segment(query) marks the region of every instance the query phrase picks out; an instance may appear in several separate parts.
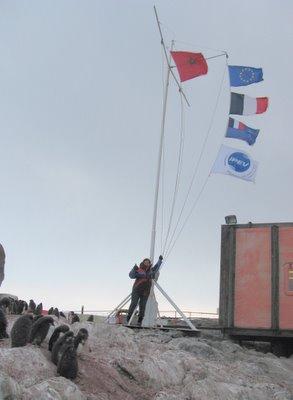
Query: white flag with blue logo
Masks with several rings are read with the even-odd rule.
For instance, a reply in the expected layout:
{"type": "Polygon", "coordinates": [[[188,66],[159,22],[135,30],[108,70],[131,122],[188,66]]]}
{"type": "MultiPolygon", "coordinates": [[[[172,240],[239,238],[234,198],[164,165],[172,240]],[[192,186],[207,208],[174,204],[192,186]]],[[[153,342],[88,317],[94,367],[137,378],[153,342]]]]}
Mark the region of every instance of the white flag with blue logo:
{"type": "Polygon", "coordinates": [[[245,152],[241,150],[222,145],[212,168],[211,173],[219,173],[227,175],[231,175],[238,178],[249,181],[255,182],[255,178],[257,170],[258,163],[250,157],[250,155],[245,152]]]}

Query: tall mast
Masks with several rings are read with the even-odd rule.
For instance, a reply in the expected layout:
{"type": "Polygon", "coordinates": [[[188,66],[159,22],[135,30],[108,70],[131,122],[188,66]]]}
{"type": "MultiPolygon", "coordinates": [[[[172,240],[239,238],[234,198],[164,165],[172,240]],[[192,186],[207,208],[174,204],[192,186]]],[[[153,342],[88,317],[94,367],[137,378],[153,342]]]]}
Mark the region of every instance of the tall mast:
{"type": "MultiPolygon", "coordinates": [[[[178,88],[186,102],[189,105],[188,101],[174,73],[170,64],[171,62],[171,53],[168,58],[168,56],[162,33],[158,16],[157,12],[154,6],[154,10],[159,31],[161,39],[161,44],[163,48],[167,66],[167,71],[164,91],[163,104],[163,108],[161,125],[161,129],[160,142],[158,154],[158,161],[156,181],[155,189],[154,202],[153,219],[151,235],[150,254],[150,258],[153,263],[154,261],[155,246],[156,236],[156,231],[158,207],[158,201],[160,184],[161,172],[162,157],[164,140],[165,132],[165,122],[166,118],[167,102],[168,92],[169,86],[170,74],[172,75],[178,87],[178,88]]],[[[158,315],[158,304],[155,297],[154,288],[154,282],[153,282],[147,302],[145,312],[145,316],[143,320],[143,326],[147,326],[149,327],[154,326],[158,315]]],[[[171,50],[173,49],[174,41],[172,41],[171,50]]]]}
{"type": "MultiPolygon", "coordinates": [[[[165,55],[167,66],[167,73],[165,85],[165,89],[163,103],[163,111],[161,125],[161,133],[159,150],[158,157],[158,162],[156,182],[155,190],[154,203],[153,219],[151,235],[150,254],[150,258],[153,263],[154,259],[155,245],[156,235],[156,228],[158,205],[158,201],[160,182],[161,169],[162,155],[164,139],[164,135],[166,114],[167,102],[168,90],[169,86],[170,74],[172,74],[174,80],[177,85],[180,92],[185,100],[187,105],[190,105],[171,67],[171,53],[168,58],[168,56],[163,36],[161,29],[156,7],[154,5],[154,10],[157,23],[161,39],[161,43],[165,55]]],[[[171,50],[172,50],[174,45],[174,41],[172,41],[171,50]]]]}
{"type": "MultiPolygon", "coordinates": [[[[167,72],[165,84],[165,88],[163,102],[163,111],[161,125],[160,143],[159,147],[158,158],[157,171],[155,191],[154,200],[154,205],[153,218],[151,235],[150,254],[150,258],[153,263],[154,260],[155,245],[156,235],[156,227],[158,207],[158,200],[160,184],[161,169],[162,159],[163,147],[165,131],[165,125],[167,105],[168,90],[169,86],[170,76],[170,68],[168,64],[167,68],[167,72]]],[[[172,42],[172,48],[173,46],[173,40],[172,42]]]]}
{"type": "MultiPolygon", "coordinates": [[[[168,58],[165,46],[160,27],[157,13],[155,7],[154,7],[156,18],[160,33],[161,37],[161,43],[164,49],[167,65],[167,72],[166,76],[163,100],[163,108],[161,124],[160,145],[159,143],[158,157],[157,172],[155,188],[154,201],[153,218],[151,235],[150,252],[150,260],[154,263],[155,244],[156,238],[156,231],[158,208],[158,201],[160,184],[161,172],[162,157],[164,140],[165,132],[165,125],[167,105],[167,101],[170,77],[171,70],[170,65],[171,54],[168,58]]],[[[145,316],[143,320],[143,326],[154,326],[158,315],[158,304],[155,297],[154,288],[154,283],[152,283],[150,293],[147,302],[145,312],[145,316]]],[[[171,46],[173,49],[173,40],[171,46]]]]}

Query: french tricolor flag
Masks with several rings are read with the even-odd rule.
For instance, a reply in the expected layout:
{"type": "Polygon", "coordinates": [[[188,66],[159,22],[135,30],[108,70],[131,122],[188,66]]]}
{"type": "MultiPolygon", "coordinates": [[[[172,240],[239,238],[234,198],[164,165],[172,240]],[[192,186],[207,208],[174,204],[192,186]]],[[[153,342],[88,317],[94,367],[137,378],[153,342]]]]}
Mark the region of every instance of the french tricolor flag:
{"type": "Polygon", "coordinates": [[[228,125],[231,129],[232,128],[239,130],[246,130],[247,126],[241,122],[236,120],[232,118],[229,118],[229,122],[228,125]]]}
{"type": "Polygon", "coordinates": [[[246,115],[259,114],[263,113],[267,110],[268,106],[268,97],[263,97],[253,98],[246,95],[232,92],[231,95],[230,110],[229,114],[246,115]]]}

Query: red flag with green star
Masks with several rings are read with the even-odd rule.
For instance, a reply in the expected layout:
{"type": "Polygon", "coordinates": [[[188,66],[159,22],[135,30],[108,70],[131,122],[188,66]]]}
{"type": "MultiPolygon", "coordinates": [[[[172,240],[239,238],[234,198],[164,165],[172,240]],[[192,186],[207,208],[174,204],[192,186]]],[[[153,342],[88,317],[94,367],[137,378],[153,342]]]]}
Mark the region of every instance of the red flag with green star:
{"type": "Polygon", "coordinates": [[[206,61],[204,57],[201,53],[196,53],[181,51],[171,51],[172,57],[176,65],[180,78],[181,82],[194,78],[198,76],[207,74],[208,68],[206,61]]]}

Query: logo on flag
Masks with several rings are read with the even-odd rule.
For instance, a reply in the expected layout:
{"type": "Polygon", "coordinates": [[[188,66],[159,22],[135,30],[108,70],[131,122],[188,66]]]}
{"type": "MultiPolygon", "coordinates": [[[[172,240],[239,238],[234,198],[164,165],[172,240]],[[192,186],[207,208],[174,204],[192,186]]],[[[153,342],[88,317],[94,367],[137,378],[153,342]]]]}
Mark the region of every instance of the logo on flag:
{"type": "Polygon", "coordinates": [[[216,159],[211,171],[213,173],[219,173],[227,175],[231,175],[238,178],[249,181],[255,181],[255,179],[258,163],[251,158],[248,154],[242,151],[222,145],[216,159]]]}
{"type": "Polygon", "coordinates": [[[176,65],[180,78],[181,82],[194,78],[198,76],[207,74],[208,70],[208,66],[204,57],[201,53],[196,53],[181,51],[171,51],[172,57],[176,65]]]}
{"type": "Polygon", "coordinates": [[[246,172],[249,168],[251,164],[250,160],[246,154],[244,153],[238,152],[234,152],[236,153],[233,153],[228,157],[226,161],[229,167],[234,170],[234,171],[239,173],[246,172]]]}
{"type": "Polygon", "coordinates": [[[229,69],[230,85],[235,87],[240,86],[245,86],[262,81],[263,79],[263,73],[262,68],[256,68],[244,66],[228,66],[229,69]]]}

